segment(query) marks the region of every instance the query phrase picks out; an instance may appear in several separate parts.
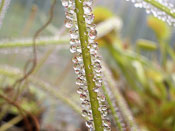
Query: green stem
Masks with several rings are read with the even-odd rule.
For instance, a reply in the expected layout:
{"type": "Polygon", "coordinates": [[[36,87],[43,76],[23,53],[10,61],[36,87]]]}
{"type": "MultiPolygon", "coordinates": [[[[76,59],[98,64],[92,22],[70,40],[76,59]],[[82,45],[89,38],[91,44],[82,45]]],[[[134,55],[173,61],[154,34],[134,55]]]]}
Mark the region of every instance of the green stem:
{"type": "MultiPolygon", "coordinates": [[[[12,42],[8,41],[10,42],[1,42],[0,45],[0,49],[3,48],[9,48],[24,47],[32,47],[33,45],[33,44],[32,40],[27,41],[23,40],[25,41],[19,40],[21,41],[12,42]]],[[[56,39],[53,37],[54,38],[44,39],[37,40],[36,45],[37,46],[52,45],[50,44],[56,45],[70,42],[67,40],[69,39],[56,39]]]]}
{"type": "Polygon", "coordinates": [[[160,10],[164,12],[170,16],[174,18],[175,18],[175,13],[174,13],[166,6],[165,6],[158,2],[154,0],[143,0],[146,2],[152,5],[160,10]]]}
{"type": "Polygon", "coordinates": [[[163,42],[162,40],[158,40],[160,45],[161,59],[162,69],[163,67],[164,71],[166,71],[167,57],[167,43],[163,42]]]}
{"type": "Polygon", "coordinates": [[[175,53],[173,49],[169,46],[168,45],[167,51],[170,56],[173,60],[175,63],[175,53]]]}
{"type": "Polygon", "coordinates": [[[102,120],[100,111],[98,110],[99,106],[99,103],[97,99],[97,93],[94,92],[93,89],[95,86],[95,82],[93,80],[94,76],[93,73],[93,69],[91,61],[91,57],[88,47],[87,49],[88,43],[88,33],[86,29],[85,17],[84,19],[83,14],[84,16],[83,4],[84,0],[75,0],[75,4],[76,8],[77,19],[79,31],[79,33],[81,45],[83,59],[85,70],[86,77],[88,88],[90,100],[91,106],[93,117],[95,129],[95,131],[103,131],[102,120]]]}

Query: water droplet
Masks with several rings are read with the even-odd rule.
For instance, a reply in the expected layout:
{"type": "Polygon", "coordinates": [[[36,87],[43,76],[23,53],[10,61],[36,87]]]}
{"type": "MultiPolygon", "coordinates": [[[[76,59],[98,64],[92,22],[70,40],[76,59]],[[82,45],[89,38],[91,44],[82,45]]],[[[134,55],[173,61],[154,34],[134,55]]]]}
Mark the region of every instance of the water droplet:
{"type": "Polygon", "coordinates": [[[88,111],[86,110],[82,110],[82,115],[83,117],[87,117],[88,115],[88,111]]]}
{"type": "Polygon", "coordinates": [[[80,62],[82,62],[83,61],[82,54],[80,53],[76,55],[77,60],[80,62]]]}
{"type": "Polygon", "coordinates": [[[93,4],[93,0],[84,0],[84,5],[92,6],[91,5],[93,4]]]}
{"type": "Polygon", "coordinates": [[[111,125],[111,123],[109,119],[103,119],[103,125],[106,126],[110,127],[111,125]]]}
{"type": "Polygon", "coordinates": [[[80,63],[76,63],[73,65],[73,69],[76,70],[81,70],[81,66],[80,63]]]}
{"type": "Polygon", "coordinates": [[[72,39],[78,39],[79,37],[78,30],[76,28],[72,28],[70,31],[70,35],[72,39]]]}
{"type": "Polygon", "coordinates": [[[89,38],[93,40],[97,37],[97,31],[95,30],[91,30],[89,33],[89,38]]]}
{"type": "Polygon", "coordinates": [[[71,13],[67,11],[66,13],[65,11],[66,18],[72,20],[74,19],[74,15],[71,13]]]}
{"type": "Polygon", "coordinates": [[[97,54],[97,50],[93,48],[90,48],[90,53],[91,55],[96,54],[97,54]]]}
{"type": "Polygon", "coordinates": [[[73,25],[73,21],[71,19],[67,19],[66,17],[64,24],[65,22],[65,27],[67,28],[71,28],[73,25]]]}
{"type": "Polygon", "coordinates": [[[84,80],[79,77],[76,79],[76,84],[80,86],[84,85],[84,80]]]}
{"type": "Polygon", "coordinates": [[[79,87],[77,90],[78,95],[79,94],[82,94],[84,91],[82,87],[79,87]]]}
{"type": "Polygon", "coordinates": [[[82,53],[82,50],[80,45],[77,45],[77,51],[78,53],[82,53]]]}
{"type": "Polygon", "coordinates": [[[94,15],[92,14],[87,15],[85,16],[85,20],[87,24],[92,24],[94,20],[94,15]]]}
{"type": "Polygon", "coordinates": [[[99,111],[106,111],[107,110],[107,106],[106,105],[102,105],[99,107],[99,111]]]}
{"type": "Polygon", "coordinates": [[[101,109],[101,112],[104,118],[105,117],[106,117],[108,113],[107,110],[103,111],[101,109]]]}
{"type": "Polygon", "coordinates": [[[82,103],[82,107],[88,109],[90,108],[90,101],[86,99],[86,101],[85,99],[82,103]]]}
{"type": "Polygon", "coordinates": [[[75,45],[71,45],[70,47],[70,51],[71,53],[75,53],[77,50],[76,51],[76,46],[75,45]]]}
{"type": "Polygon", "coordinates": [[[87,96],[84,94],[80,94],[80,100],[82,101],[86,100],[87,96]]]}
{"type": "Polygon", "coordinates": [[[74,63],[78,63],[79,62],[76,56],[75,55],[72,59],[73,64],[74,63]]]}
{"type": "Polygon", "coordinates": [[[94,92],[98,93],[99,91],[99,87],[95,87],[94,90],[94,92]]]}
{"type": "Polygon", "coordinates": [[[105,102],[106,101],[106,97],[104,95],[100,95],[99,97],[98,95],[98,100],[102,102],[105,102]]]}
{"type": "Polygon", "coordinates": [[[104,131],[110,131],[112,129],[108,126],[104,126],[104,131]]]}
{"type": "Polygon", "coordinates": [[[75,45],[76,43],[76,39],[70,39],[70,45],[75,45]]]}
{"type": "Polygon", "coordinates": [[[96,24],[91,24],[87,26],[91,29],[89,30],[95,30],[96,28],[96,24]]]}
{"type": "Polygon", "coordinates": [[[68,8],[69,2],[68,0],[61,0],[62,2],[63,7],[68,8]]]}
{"type": "Polygon", "coordinates": [[[86,126],[89,128],[93,128],[93,121],[91,120],[87,121],[86,122],[86,126]]]}
{"type": "Polygon", "coordinates": [[[92,12],[92,8],[90,6],[86,5],[85,4],[83,8],[84,10],[85,15],[86,14],[90,14],[92,12]]]}

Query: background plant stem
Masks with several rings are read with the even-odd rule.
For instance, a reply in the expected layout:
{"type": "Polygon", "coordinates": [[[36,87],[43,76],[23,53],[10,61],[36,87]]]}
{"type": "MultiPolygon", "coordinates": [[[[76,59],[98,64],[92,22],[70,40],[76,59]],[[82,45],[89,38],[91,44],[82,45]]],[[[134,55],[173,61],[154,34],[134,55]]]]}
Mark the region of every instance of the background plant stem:
{"type": "Polygon", "coordinates": [[[107,89],[105,88],[108,88],[103,85],[102,88],[103,91],[109,105],[112,115],[114,119],[115,123],[116,124],[119,131],[124,131],[121,124],[123,124],[120,122],[120,118],[118,116],[116,110],[115,112],[115,107],[114,107],[109,95],[108,94],[107,89]]]}
{"type": "Polygon", "coordinates": [[[165,6],[154,0],[143,0],[148,3],[149,3],[155,7],[169,15],[174,18],[175,18],[175,13],[171,13],[173,12],[166,6],[165,6]]]}

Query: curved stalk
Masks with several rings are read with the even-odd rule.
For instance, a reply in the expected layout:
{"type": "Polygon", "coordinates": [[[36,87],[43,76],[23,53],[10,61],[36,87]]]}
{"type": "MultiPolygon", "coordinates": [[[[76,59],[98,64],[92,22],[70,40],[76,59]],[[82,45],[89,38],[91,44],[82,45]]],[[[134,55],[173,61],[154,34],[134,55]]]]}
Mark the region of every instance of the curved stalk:
{"type": "MultiPolygon", "coordinates": [[[[79,107],[69,99],[61,94],[62,93],[59,93],[51,86],[47,83],[35,77],[30,76],[29,79],[30,82],[36,85],[37,85],[43,90],[50,94],[56,98],[60,100],[66,104],[70,107],[81,116],[81,111],[79,107]]],[[[19,70],[18,69],[5,66],[6,67],[0,67],[0,75],[2,75],[16,79],[20,78],[22,76],[22,72],[19,70]]]]}
{"type": "Polygon", "coordinates": [[[101,114],[99,110],[99,103],[97,97],[97,93],[93,90],[95,86],[95,82],[93,80],[94,76],[93,73],[93,69],[91,61],[91,57],[88,47],[87,49],[88,43],[88,33],[86,29],[86,25],[85,18],[82,16],[84,15],[83,4],[84,0],[75,0],[76,11],[78,27],[79,29],[79,34],[81,45],[83,60],[84,65],[85,67],[85,71],[86,77],[88,88],[90,100],[92,112],[94,122],[95,130],[96,131],[103,131],[102,120],[101,114]]]}

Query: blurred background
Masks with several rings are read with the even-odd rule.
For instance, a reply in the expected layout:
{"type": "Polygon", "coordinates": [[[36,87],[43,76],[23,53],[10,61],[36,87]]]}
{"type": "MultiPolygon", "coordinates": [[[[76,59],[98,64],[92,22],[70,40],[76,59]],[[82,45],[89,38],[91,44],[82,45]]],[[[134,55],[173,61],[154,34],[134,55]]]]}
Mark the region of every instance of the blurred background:
{"type": "MultiPolygon", "coordinates": [[[[135,121],[140,129],[144,131],[175,131],[175,45],[175,32],[174,28],[152,16],[146,14],[144,9],[135,8],[133,4],[124,0],[95,0],[94,5],[95,22],[97,25],[99,35],[97,41],[99,43],[100,51],[107,69],[108,69],[115,84],[113,89],[120,92],[133,115],[135,121]]],[[[30,112],[38,119],[43,131],[86,131],[87,129],[84,124],[84,120],[81,116],[81,110],[79,97],[76,91],[75,81],[76,77],[73,70],[71,61],[72,57],[68,46],[69,37],[67,31],[64,27],[64,22],[65,14],[60,0],[57,0],[52,21],[45,30],[40,33],[37,49],[38,64],[30,77],[22,83],[19,89],[11,88],[15,81],[22,76],[24,70],[29,70],[25,68],[27,62],[33,57],[32,46],[32,39],[35,33],[41,26],[45,24],[49,18],[49,12],[52,2],[51,0],[11,0],[0,30],[0,92],[4,94],[9,98],[18,94],[21,107],[30,112]]],[[[24,120],[20,117],[19,113],[15,107],[7,102],[2,98],[0,98],[0,129],[21,131],[25,128],[24,120]],[[7,125],[8,121],[12,123],[11,126],[7,125]]],[[[112,124],[114,131],[116,131],[115,124],[112,124]]],[[[31,121],[31,115],[26,116],[31,121]]],[[[171,3],[175,4],[175,1],[169,0],[171,3]]],[[[33,124],[33,130],[35,130],[35,124],[33,124]]]]}

